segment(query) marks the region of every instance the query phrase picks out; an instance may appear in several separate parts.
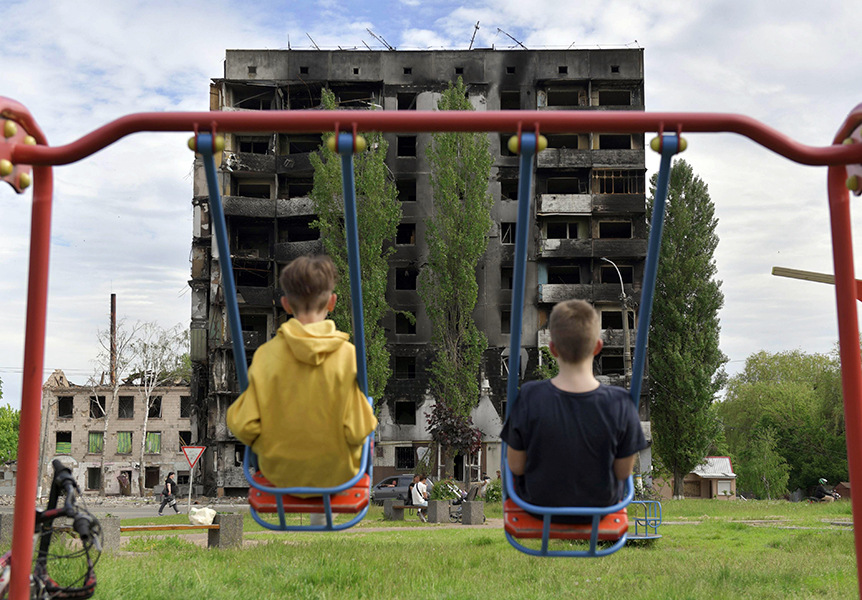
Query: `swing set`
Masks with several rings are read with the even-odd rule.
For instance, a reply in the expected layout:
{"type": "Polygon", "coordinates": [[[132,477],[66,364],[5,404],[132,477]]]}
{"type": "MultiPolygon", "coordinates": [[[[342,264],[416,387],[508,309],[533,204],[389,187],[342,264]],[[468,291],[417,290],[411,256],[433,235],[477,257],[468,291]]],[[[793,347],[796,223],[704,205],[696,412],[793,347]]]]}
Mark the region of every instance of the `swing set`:
{"type": "MultiPolygon", "coordinates": [[[[358,385],[367,393],[363,319],[352,155],[365,145],[358,131],[402,133],[459,131],[464,132],[517,131],[509,147],[521,154],[513,286],[510,364],[507,389],[508,411],[517,398],[528,233],[530,229],[533,158],[544,146],[543,133],[658,132],[650,147],[662,155],[642,292],[641,312],[634,357],[631,396],[636,405],[640,396],[671,158],[686,147],[681,133],[737,133],[793,161],[807,165],[828,167],[827,184],[831,226],[846,429],[862,433],[862,356],[859,345],[849,192],[862,195],[862,104],[851,111],[829,147],[808,147],[753,119],[734,114],[563,111],[407,112],[371,111],[304,111],[149,113],[132,114],[113,121],[64,146],[52,147],[25,106],[0,96],[0,177],[20,192],[33,185],[28,293],[10,599],[23,600],[29,597],[29,564],[33,546],[41,391],[45,341],[52,193],[52,166],[74,163],[135,132],[192,131],[191,147],[204,158],[237,373],[241,389],[247,385],[246,362],[223,213],[218,192],[214,154],[224,149],[220,132],[334,133],[330,147],[341,157],[358,385]]],[[[628,527],[626,508],[633,496],[632,478],[627,479],[623,501],[607,508],[533,506],[517,496],[507,464],[505,443],[502,454],[506,538],[520,551],[541,556],[605,556],[624,546],[628,527]],[[589,540],[589,550],[580,551],[549,549],[551,539],[589,540]],[[592,522],[582,526],[551,523],[552,515],[590,515],[592,522]],[[528,538],[541,539],[541,549],[526,548],[518,540],[528,538]],[[600,549],[598,540],[612,542],[600,549]]],[[[329,488],[274,488],[257,472],[255,455],[247,450],[243,468],[249,483],[253,518],[266,527],[280,530],[340,530],[358,523],[366,513],[372,473],[371,436],[364,442],[360,474],[340,486],[329,488]],[[325,525],[288,526],[284,515],[296,512],[325,513],[325,525]],[[334,513],[355,514],[347,523],[334,524],[334,513]],[[264,520],[258,513],[277,513],[278,523],[264,520]],[[317,498],[298,498],[294,494],[317,494],[317,498]]],[[[862,436],[848,435],[847,442],[851,480],[862,480],[862,436]]],[[[858,572],[862,572],[862,528],[854,527],[858,572]]],[[[862,493],[853,496],[853,514],[862,514],[862,493]]]]}

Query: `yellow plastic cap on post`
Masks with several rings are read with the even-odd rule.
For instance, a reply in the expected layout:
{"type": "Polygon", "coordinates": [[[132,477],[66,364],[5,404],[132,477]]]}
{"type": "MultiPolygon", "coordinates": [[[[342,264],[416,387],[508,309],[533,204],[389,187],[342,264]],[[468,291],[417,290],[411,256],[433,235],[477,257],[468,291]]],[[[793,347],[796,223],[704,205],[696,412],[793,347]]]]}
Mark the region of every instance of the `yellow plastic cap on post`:
{"type": "Polygon", "coordinates": [[[336,137],[335,135],[328,137],[326,144],[329,150],[333,152],[336,152],[336,137]]]}
{"type": "Polygon", "coordinates": [[[367,142],[365,138],[361,135],[357,135],[355,140],[354,147],[354,152],[364,152],[367,148],[367,142]]]}
{"type": "Polygon", "coordinates": [[[18,183],[21,190],[25,189],[30,186],[31,182],[31,177],[29,173],[21,173],[18,179],[18,183]]]}
{"type": "Polygon", "coordinates": [[[17,125],[14,121],[8,120],[5,121],[3,130],[4,132],[4,136],[7,138],[13,137],[17,132],[17,125]]]}
{"type": "Polygon", "coordinates": [[[855,192],[859,190],[859,179],[856,175],[852,175],[846,179],[846,186],[848,190],[855,192]]]}
{"type": "Polygon", "coordinates": [[[188,143],[188,148],[194,152],[197,152],[196,137],[192,136],[194,137],[189,138],[188,143]]]}
{"type": "Polygon", "coordinates": [[[541,151],[545,150],[548,146],[548,142],[546,137],[544,135],[540,135],[538,136],[537,147],[537,151],[541,151]]]}
{"type": "Polygon", "coordinates": [[[23,142],[26,145],[36,145],[37,143],[36,139],[32,136],[28,135],[24,137],[23,142]]]}
{"type": "Polygon", "coordinates": [[[5,159],[0,159],[0,176],[4,177],[10,175],[13,171],[14,166],[9,160],[5,159]]]}
{"type": "MultiPolygon", "coordinates": [[[[650,141],[650,148],[656,152],[660,152],[662,143],[661,139],[658,135],[650,141]]],[[[679,143],[678,152],[684,152],[687,148],[687,142],[685,138],[679,137],[679,143]]]]}
{"type": "Polygon", "coordinates": [[[510,152],[514,154],[519,154],[520,148],[519,138],[517,135],[511,137],[508,141],[507,146],[510,152]]]}
{"type": "Polygon", "coordinates": [[[219,135],[214,138],[214,152],[220,152],[224,151],[225,147],[225,138],[219,135]]]}

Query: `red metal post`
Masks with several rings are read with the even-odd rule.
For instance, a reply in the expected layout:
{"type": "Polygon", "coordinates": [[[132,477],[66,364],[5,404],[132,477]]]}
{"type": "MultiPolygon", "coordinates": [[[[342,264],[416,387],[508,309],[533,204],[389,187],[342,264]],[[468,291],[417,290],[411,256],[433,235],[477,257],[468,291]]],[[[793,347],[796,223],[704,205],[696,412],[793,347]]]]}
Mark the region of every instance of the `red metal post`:
{"type": "Polygon", "coordinates": [[[31,596],[29,579],[32,556],[39,453],[40,413],[45,340],[53,179],[51,166],[35,166],[34,177],[26,330],[19,438],[16,496],[12,545],[12,566],[9,600],[28,600],[31,596]]]}

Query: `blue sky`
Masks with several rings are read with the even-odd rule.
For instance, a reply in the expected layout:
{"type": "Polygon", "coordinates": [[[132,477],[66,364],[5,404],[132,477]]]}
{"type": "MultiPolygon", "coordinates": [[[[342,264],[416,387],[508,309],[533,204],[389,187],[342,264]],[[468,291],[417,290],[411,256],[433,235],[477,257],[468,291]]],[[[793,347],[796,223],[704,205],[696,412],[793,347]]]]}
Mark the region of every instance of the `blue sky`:
{"type": "MultiPolygon", "coordinates": [[[[573,4],[547,0],[480,0],[470,3],[406,0],[383,2],[124,2],[6,1],[0,35],[0,94],[26,104],[54,145],[68,143],[109,121],[131,112],[207,109],[209,79],[221,76],[226,48],[287,48],[310,49],[309,34],[321,48],[381,47],[365,30],[370,29],[398,48],[467,48],[477,20],[480,24],[475,46],[505,49],[514,45],[498,28],[532,48],[644,47],[646,109],[652,111],[715,111],[748,114],[806,144],[827,145],[848,112],[862,100],[862,82],[856,72],[862,60],[858,39],[858,4],[847,0],[783,1],[779,12],[774,3],[590,0],[573,4]]],[[[191,224],[191,157],[182,134],[136,134],[79,163],[55,169],[55,201],[46,369],[63,368],[73,382],[84,383],[97,352],[96,329],[107,327],[110,292],[118,293],[118,311],[130,321],[155,320],[166,326],[189,322],[190,302],[188,289],[191,224]]],[[[722,311],[722,346],[734,371],[757,349],[829,352],[836,339],[834,296],[830,286],[775,278],[768,273],[774,265],[832,273],[824,169],[797,166],[735,135],[691,135],[685,157],[709,186],[719,220],[720,242],[716,256],[727,304],[722,311]]],[[[0,351],[3,402],[19,406],[23,344],[30,194],[17,196],[6,186],[0,188],[0,351]]],[[[651,174],[658,165],[651,153],[646,160],[651,174]]]]}

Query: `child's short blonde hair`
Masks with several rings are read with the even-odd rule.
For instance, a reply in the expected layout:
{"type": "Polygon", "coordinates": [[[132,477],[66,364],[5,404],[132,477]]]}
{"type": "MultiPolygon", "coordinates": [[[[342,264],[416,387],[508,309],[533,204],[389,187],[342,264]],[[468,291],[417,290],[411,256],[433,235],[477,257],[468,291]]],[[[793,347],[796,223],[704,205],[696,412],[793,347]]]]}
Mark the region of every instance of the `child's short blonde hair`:
{"type": "Polygon", "coordinates": [[[590,304],[581,300],[569,300],[556,304],[551,313],[549,324],[550,336],[561,359],[568,363],[578,363],[592,356],[598,339],[600,335],[600,325],[598,313],[590,304]]]}
{"type": "Polygon", "coordinates": [[[301,256],[286,266],[282,271],[279,278],[280,285],[287,300],[294,312],[300,312],[319,311],[325,309],[337,282],[337,271],[330,258],[326,255],[301,256]]]}

